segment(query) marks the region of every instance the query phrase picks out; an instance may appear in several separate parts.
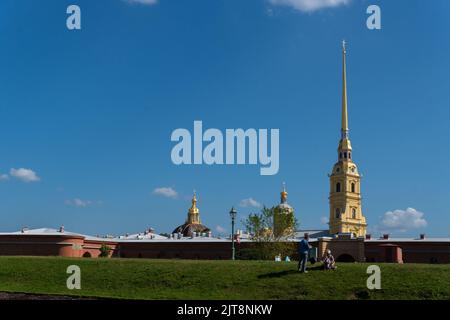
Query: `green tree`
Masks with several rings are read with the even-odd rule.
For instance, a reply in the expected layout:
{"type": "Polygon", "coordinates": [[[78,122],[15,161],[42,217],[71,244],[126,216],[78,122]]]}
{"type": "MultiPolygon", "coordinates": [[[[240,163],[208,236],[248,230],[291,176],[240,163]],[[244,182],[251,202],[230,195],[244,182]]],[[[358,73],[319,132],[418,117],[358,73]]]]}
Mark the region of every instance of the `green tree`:
{"type": "Polygon", "coordinates": [[[294,235],[297,225],[297,221],[293,215],[286,215],[277,213],[274,207],[268,208],[264,206],[260,213],[252,213],[242,222],[254,243],[251,244],[249,248],[239,250],[238,257],[242,259],[259,259],[264,260],[269,259],[273,259],[276,255],[280,254],[283,256],[295,254],[295,243],[286,240],[294,235]],[[284,230],[284,232],[276,234],[272,231],[276,229],[279,230],[284,230]],[[274,219],[276,213],[277,217],[274,219]]]}
{"type": "Polygon", "coordinates": [[[103,243],[100,248],[100,252],[99,257],[109,257],[109,252],[112,250],[111,247],[110,247],[103,243]]]}

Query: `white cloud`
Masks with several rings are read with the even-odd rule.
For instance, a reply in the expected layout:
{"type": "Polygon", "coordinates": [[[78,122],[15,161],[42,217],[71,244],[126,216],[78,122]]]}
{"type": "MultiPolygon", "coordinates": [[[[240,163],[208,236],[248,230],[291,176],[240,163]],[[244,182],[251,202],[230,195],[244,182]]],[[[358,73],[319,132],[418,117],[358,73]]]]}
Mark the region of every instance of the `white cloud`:
{"type": "Polygon", "coordinates": [[[157,3],[159,1],[157,0],[124,0],[129,3],[133,3],[147,5],[153,5],[157,3]]]}
{"type": "Polygon", "coordinates": [[[427,226],[427,221],[423,217],[425,214],[413,208],[408,208],[405,210],[398,209],[393,211],[389,211],[385,213],[382,219],[382,226],[388,229],[403,232],[413,229],[417,229],[422,228],[427,226]]]}
{"type": "Polygon", "coordinates": [[[153,190],[153,194],[154,194],[174,199],[178,198],[178,194],[173,188],[169,187],[158,187],[153,190]]]}
{"type": "Polygon", "coordinates": [[[262,206],[259,202],[254,199],[250,197],[250,198],[245,199],[241,200],[239,205],[242,207],[253,207],[258,208],[262,207],[262,206]]]}
{"type": "Polygon", "coordinates": [[[352,0],[269,0],[271,4],[276,5],[289,6],[297,10],[304,12],[311,12],[316,11],[321,9],[335,7],[348,4],[352,0]]]}
{"type": "Polygon", "coordinates": [[[9,176],[6,174],[0,174],[0,181],[4,181],[9,180],[9,176]]]}
{"type": "Polygon", "coordinates": [[[215,228],[217,232],[222,233],[226,233],[227,230],[226,229],[219,225],[218,224],[215,228]]]}
{"type": "Polygon", "coordinates": [[[36,182],[40,181],[40,179],[34,171],[30,169],[22,168],[16,169],[12,168],[10,171],[10,175],[16,178],[25,182],[36,182]]]}
{"type": "Polygon", "coordinates": [[[322,224],[328,224],[329,223],[329,219],[326,217],[321,217],[320,220],[322,224]]]}
{"type": "Polygon", "coordinates": [[[77,198],[69,200],[67,200],[65,201],[66,205],[78,207],[86,207],[90,206],[93,202],[89,200],[84,200],[77,198]]]}

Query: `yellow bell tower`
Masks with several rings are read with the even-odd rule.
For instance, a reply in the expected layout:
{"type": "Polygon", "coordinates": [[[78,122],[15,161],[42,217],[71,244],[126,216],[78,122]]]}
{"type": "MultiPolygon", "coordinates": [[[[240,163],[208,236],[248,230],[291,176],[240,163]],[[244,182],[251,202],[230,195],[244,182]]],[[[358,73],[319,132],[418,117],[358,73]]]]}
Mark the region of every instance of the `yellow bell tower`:
{"type": "Polygon", "coordinates": [[[346,67],[346,51],[345,40],[342,43],[343,65],[342,78],[343,83],[342,96],[341,127],[341,137],[338,149],[338,161],[334,166],[331,174],[329,175],[330,179],[330,194],[329,199],[330,209],[329,230],[331,234],[344,233],[351,233],[355,236],[365,236],[367,227],[366,220],[362,212],[361,206],[360,179],[361,178],[356,165],[352,160],[352,149],[349,137],[348,119],[347,98],[346,67]]]}

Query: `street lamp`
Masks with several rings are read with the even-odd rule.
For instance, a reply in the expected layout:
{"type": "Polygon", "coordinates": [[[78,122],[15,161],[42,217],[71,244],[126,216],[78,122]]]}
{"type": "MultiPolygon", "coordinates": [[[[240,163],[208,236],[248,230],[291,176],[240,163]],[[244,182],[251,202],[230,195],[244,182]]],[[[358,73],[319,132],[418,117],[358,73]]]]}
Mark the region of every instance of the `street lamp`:
{"type": "Polygon", "coordinates": [[[233,207],[232,207],[229,213],[231,218],[232,224],[232,230],[231,234],[232,244],[232,260],[235,260],[235,252],[234,235],[234,230],[235,220],[237,213],[236,209],[233,207]]]}

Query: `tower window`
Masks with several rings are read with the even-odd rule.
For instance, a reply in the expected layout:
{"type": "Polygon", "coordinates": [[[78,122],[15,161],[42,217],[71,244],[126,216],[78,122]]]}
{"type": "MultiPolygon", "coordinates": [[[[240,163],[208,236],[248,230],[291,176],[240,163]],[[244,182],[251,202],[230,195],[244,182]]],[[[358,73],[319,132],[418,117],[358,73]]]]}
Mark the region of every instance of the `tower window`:
{"type": "Polygon", "coordinates": [[[339,219],[340,217],[340,210],[341,209],[337,208],[335,210],[335,215],[336,219],[339,219]]]}
{"type": "Polygon", "coordinates": [[[347,152],[344,152],[344,158],[347,158],[347,152]]]}
{"type": "Polygon", "coordinates": [[[348,155],[349,159],[351,159],[351,152],[349,152],[348,155]]]}
{"type": "Polygon", "coordinates": [[[355,193],[355,185],[353,182],[351,185],[351,192],[354,193],[355,193]]]}
{"type": "Polygon", "coordinates": [[[342,152],[340,152],[339,156],[342,160],[342,152]]]}
{"type": "Polygon", "coordinates": [[[341,192],[341,184],[338,182],[336,185],[336,192],[341,192]]]}
{"type": "Polygon", "coordinates": [[[352,210],[352,218],[355,219],[356,219],[356,210],[354,207],[352,210]]]}

